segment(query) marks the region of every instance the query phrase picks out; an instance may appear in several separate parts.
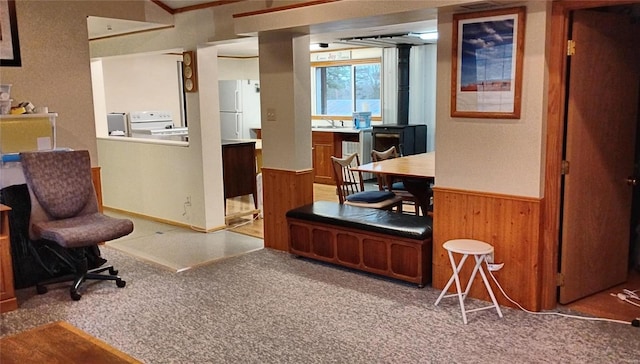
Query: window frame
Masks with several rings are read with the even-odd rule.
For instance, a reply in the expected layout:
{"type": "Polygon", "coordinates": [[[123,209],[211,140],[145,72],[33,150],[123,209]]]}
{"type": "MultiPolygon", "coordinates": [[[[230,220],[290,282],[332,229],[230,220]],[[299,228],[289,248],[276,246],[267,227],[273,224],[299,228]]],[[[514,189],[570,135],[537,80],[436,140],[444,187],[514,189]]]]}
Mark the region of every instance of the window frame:
{"type": "MultiPolygon", "coordinates": [[[[327,61],[311,62],[311,68],[310,72],[311,82],[311,88],[312,92],[311,96],[312,100],[312,120],[333,119],[341,120],[342,119],[351,119],[353,115],[323,115],[314,113],[316,100],[316,68],[320,67],[351,66],[352,70],[356,65],[371,64],[379,64],[381,69],[380,82],[380,98],[381,104],[383,97],[383,88],[384,86],[382,74],[383,66],[381,57],[371,57],[369,58],[353,59],[345,60],[327,61]]],[[[382,106],[381,108],[381,115],[377,116],[372,115],[372,121],[382,121],[382,106]]],[[[355,104],[355,95],[353,94],[354,90],[352,90],[352,98],[355,104]]]]}

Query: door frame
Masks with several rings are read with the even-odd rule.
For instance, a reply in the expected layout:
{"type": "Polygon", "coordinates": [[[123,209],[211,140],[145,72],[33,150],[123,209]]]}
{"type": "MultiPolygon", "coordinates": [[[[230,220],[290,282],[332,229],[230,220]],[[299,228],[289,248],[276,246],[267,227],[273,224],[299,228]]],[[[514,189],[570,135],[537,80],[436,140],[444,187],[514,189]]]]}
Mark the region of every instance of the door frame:
{"type": "Polygon", "coordinates": [[[551,309],[557,306],[557,289],[560,225],[561,191],[561,169],[564,129],[566,94],[566,52],[571,12],[575,10],[638,3],[638,1],[601,0],[597,1],[571,0],[560,0],[552,2],[551,27],[549,35],[549,46],[547,55],[549,66],[548,91],[547,130],[545,167],[544,197],[542,201],[543,221],[542,244],[543,248],[541,305],[543,309],[551,309]]]}

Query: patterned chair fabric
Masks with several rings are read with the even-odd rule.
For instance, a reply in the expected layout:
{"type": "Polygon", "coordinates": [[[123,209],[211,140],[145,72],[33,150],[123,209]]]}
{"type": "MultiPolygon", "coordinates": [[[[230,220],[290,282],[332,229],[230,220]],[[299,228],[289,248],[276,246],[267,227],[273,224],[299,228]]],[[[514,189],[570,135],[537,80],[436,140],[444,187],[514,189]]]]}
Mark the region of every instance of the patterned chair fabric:
{"type": "MultiPolygon", "coordinates": [[[[133,224],[130,220],[110,217],[100,213],[92,178],[90,158],[88,151],[54,151],[21,153],[20,157],[31,200],[31,211],[29,219],[29,238],[37,244],[53,253],[73,273],[63,276],[55,276],[43,282],[36,283],[37,292],[41,294],[47,291],[46,285],[66,281],[73,281],[70,291],[71,298],[78,301],[81,297],[80,286],[87,280],[113,280],[119,288],[125,287],[126,282],[117,275],[118,271],[111,266],[105,266],[106,260],[100,257],[97,244],[125,236],[133,231],[133,224]],[[90,263],[91,256],[95,264],[90,263]],[[89,264],[96,267],[89,269],[89,264]]],[[[44,263],[38,262],[45,268],[44,263]]]]}
{"type": "Polygon", "coordinates": [[[77,247],[94,245],[100,242],[109,241],[133,232],[133,223],[127,219],[116,219],[100,213],[92,179],[90,158],[87,150],[79,151],[62,151],[21,153],[21,160],[31,199],[30,238],[34,240],[44,239],[53,241],[64,247],[77,247]]]}

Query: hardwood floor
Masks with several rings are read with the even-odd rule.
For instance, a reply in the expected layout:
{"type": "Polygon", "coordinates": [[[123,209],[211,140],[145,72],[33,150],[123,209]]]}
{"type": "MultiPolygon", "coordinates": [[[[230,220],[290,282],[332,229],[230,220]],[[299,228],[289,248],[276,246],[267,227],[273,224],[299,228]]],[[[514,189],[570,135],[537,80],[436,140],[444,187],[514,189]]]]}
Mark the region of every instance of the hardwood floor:
{"type": "Polygon", "coordinates": [[[40,326],[14,335],[3,337],[0,341],[0,362],[4,364],[21,363],[100,363],[123,364],[143,363],[66,322],[59,321],[40,326]]]}
{"type": "MultiPolygon", "coordinates": [[[[248,195],[227,199],[227,224],[233,232],[249,235],[254,237],[263,238],[263,219],[258,217],[253,218],[253,201],[252,196],[248,195]]],[[[335,186],[331,185],[314,184],[314,200],[333,201],[337,202],[338,198],[335,191],[335,186]]]]}
{"type": "MultiPolygon", "coordinates": [[[[621,293],[623,289],[634,290],[640,290],[640,272],[634,271],[630,271],[628,282],[572,303],[565,306],[576,311],[600,317],[628,321],[640,317],[640,308],[621,300],[612,294],[621,293]]],[[[263,221],[261,218],[253,219],[251,213],[253,206],[250,195],[227,200],[227,207],[228,215],[233,215],[244,214],[244,216],[235,217],[228,219],[227,224],[234,227],[229,230],[259,238],[263,238],[263,221]]],[[[314,184],[314,200],[339,201],[335,192],[335,186],[331,185],[314,184]]],[[[632,300],[632,302],[640,303],[632,300]]]]}
{"type": "MultiPolygon", "coordinates": [[[[600,317],[626,321],[630,321],[640,317],[640,307],[634,305],[619,299],[616,295],[623,292],[623,289],[634,291],[640,295],[640,272],[634,270],[630,270],[627,282],[566,305],[566,307],[576,311],[585,313],[600,317]]],[[[631,301],[640,305],[640,300],[635,300],[631,299],[631,301]]]]}

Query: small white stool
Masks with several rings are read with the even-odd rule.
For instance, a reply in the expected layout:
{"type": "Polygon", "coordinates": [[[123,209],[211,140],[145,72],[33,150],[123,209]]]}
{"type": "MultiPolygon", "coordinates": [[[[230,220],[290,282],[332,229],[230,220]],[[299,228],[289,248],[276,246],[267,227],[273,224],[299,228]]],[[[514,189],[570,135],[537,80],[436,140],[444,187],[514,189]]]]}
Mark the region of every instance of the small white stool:
{"type": "Polygon", "coordinates": [[[467,313],[493,308],[495,307],[499,317],[503,317],[502,313],[481,264],[486,261],[485,257],[493,253],[494,249],[491,245],[478,240],[468,239],[455,239],[444,242],[443,247],[447,250],[450,262],[453,270],[453,274],[439,296],[435,303],[436,307],[443,297],[447,297],[458,296],[464,324],[467,324],[467,313]],[[477,272],[479,272],[492,301],[494,305],[469,310],[465,310],[464,301],[468,294],[477,272]],[[476,263],[464,292],[461,291],[460,279],[458,275],[469,255],[473,255],[475,259],[476,263]],[[455,280],[457,293],[447,295],[446,293],[455,280]],[[462,254],[462,257],[457,267],[454,259],[453,253],[462,254]]]}

